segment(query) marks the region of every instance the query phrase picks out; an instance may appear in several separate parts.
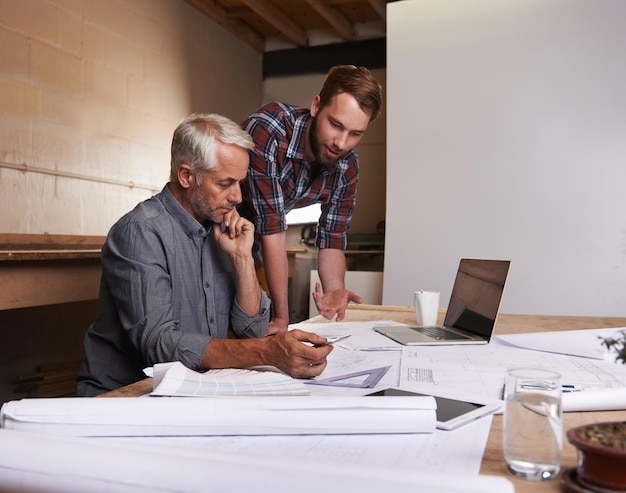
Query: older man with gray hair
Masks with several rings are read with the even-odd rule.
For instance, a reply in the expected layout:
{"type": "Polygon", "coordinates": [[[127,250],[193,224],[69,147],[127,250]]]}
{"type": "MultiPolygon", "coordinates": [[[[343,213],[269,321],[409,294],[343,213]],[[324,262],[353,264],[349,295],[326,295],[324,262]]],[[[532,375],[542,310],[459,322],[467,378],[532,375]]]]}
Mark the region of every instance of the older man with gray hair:
{"type": "Polygon", "coordinates": [[[182,120],[173,135],[170,180],[160,193],[141,203],[123,217],[111,228],[102,251],[102,276],[97,320],[89,327],[85,337],[86,356],[77,379],[77,396],[93,396],[144,379],[143,368],[162,362],[179,361],[192,370],[272,365],[294,377],[307,378],[319,375],[325,369],[332,346],[314,347],[324,343],[327,339],[298,329],[265,337],[269,321],[269,300],[259,286],[252,254],[254,225],[236,213],[236,206],[242,201],[241,182],[246,178],[249,162],[248,151],[255,148],[250,135],[229,119],[215,114],[193,114],[182,120]],[[229,328],[236,338],[228,338],[229,328]]]}

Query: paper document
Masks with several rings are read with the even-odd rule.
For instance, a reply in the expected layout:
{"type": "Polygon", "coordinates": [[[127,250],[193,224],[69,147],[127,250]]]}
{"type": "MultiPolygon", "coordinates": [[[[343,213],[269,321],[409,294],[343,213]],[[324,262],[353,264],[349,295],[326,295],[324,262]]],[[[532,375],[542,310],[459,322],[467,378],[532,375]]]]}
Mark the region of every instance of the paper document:
{"type": "Polygon", "coordinates": [[[26,399],[5,403],[0,411],[0,426],[4,428],[43,433],[82,436],[165,436],[256,435],[406,433],[433,433],[436,425],[436,403],[432,397],[333,397],[293,396],[289,397],[207,397],[187,398],[183,397],[115,398],[56,398],[26,399]]]}
{"type": "Polygon", "coordinates": [[[375,322],[338,322],[302,323],[290,326],[324,336],[330,335],[335,336],[350,334],[350,337],[334,344],[334,349],[327,358],[327,366],[323,373],[316,378],[305,381],[313,396],[320,395],[339,396],[352,395],[356,396],[371,392],[369,385],[355,385],[351,388],[344,386],[326,385],[322,383],[339,379],[351,374],[363,374],[363,378],[355,377],[352,383],[365,382],[367,374],[378,374],[381,368],[387,368],[383,376],[376,384],[376,388],[398,387],[399,381],[399,373],[401,350],[401,345],[378,333],[373,330],[373,325],[378,323],[393,324],[393,321],[379,321],[375,322]],[[316,385],[315,381],[320,382],[324,385],[316,385]]]}
{"type": "Polygon", "coordinates": [[[602,343],[601,338],[609,337],[624,329],[608,328],[610,329],[597,329],[562,331],[556,331],[535,333],[511,334],[496,336],[496,338],[507,343],[519,347],[539,351],[551,352],[561,354],[598,359],[605,359],[610,355],[608,350],[602,343]]]}
{"type": "Polygon", "coordinates": [[[342,465],[395,470],[421,471],[432,474],[438,473],[443,474],[475,475],[479,474],[493,416],[488,416],[451,431],[437,430],[433,433],[409,434],[327,435],[297,435],[181,437],[111,437],[98,439],[109,441],[123,441],[150,446],[156,449],[168,450],[177,447],[190,451],[236,454],[247,454],[262,457],[273,456],[277,458],[298,459],[305,461],[327,461],[342,465]]]}
{"type": "Polygon", "coordinates": [[[227,395],[252,396],[269,396],[310,395],[309,389],[300,381],[276,371],[261,371],[246,369],[220,369],[198,372],[189,369],[179,362],[156,364],[153,368],[154,388],[152,395],[159,396],[204,396],[227,395]]]}
{"type": "MultiPolygon", "coordinates": [[[[524,349],[506,344],[494,338],[487,346],[457,346],[421,348],[403,348],[400,376],[400,387],[425,393],[434,392],[439,390],[449,392],[460,398],[468,396],[482,397],[501,400],[505,374],[508,369],[515,367],[531,367],[550,368],[559,372],[563,383],[576,384],[585,387],[606,387],[600,390],[587,390],[583,392],[569,392],[563,395],[565,399],[569,399],[571,394],[589,394],[589,405],[593,406],[592,397],[598,392],[605,392],[626,387],[626,365],[614,362],[612,358],[603,360],[524,349]]],[[[608,410],[606,406],[598,401],[597,406],[589,410],[608,410]]],[[[620,402],[613,401],[614,409],[622,409],[620,402]]],[[[583,399],[587,400],[587,396],[574,396],[572,400],[583,399]]]]}
{"type": "Polygon", "coordinates": [[[329,461],[303,460],[291,457],[253,456],[246,452],[232,453],[171,447],[165,448],[109,441],[102,439],[41,435],[0,429],[0,491],[28,491],[32,493],[59,493],[99,491],[131,492],[135,493],[172,492],[203,493],[207,491],[218,491],[222,493],[239,493],[249,491],[260,493],[320,493],[343,493],[347,492],[376,493],[387,491],[398,493],[414,493],[419,490],[434,493],[515,493],[512,483],[504,477],[452,474],[437,474],[414,470],[397,471],[384,467],[364,467],[329,461]]]}

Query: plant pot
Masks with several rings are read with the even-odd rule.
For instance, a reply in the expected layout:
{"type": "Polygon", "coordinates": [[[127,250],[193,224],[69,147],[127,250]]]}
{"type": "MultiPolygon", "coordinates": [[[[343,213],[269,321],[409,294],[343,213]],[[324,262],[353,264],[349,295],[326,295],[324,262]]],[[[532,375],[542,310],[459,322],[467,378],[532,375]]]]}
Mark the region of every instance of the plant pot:
{"type": "Polygon", "coordinates": [[[615,422],[595,423],[576,427],[567,431],[567,440],[578,449],[578,464],[576,470],[576,479],[580,485],[592,491],[626,491],[626,421],[624,422],[615,422]]]}

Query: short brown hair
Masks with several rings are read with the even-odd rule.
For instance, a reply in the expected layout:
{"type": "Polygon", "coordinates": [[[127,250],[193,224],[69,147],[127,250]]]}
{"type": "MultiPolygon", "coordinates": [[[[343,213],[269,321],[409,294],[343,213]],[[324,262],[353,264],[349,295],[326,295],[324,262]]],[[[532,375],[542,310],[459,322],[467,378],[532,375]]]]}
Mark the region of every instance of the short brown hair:
{"type": "Polygon", "coordinates": [[[370,113],[370,122],[373,122],[379,115],[382,110],[382,87],[375,79],[367,68],[363,67],[357,67],[353,65],[339,65],[331,68],[328,73],[322,88],[319,94],[320,100],[320,108],[328,106],[333,98],[340,93],[347,93],[352,95],[356,99],[363,110],[370,113]]]}

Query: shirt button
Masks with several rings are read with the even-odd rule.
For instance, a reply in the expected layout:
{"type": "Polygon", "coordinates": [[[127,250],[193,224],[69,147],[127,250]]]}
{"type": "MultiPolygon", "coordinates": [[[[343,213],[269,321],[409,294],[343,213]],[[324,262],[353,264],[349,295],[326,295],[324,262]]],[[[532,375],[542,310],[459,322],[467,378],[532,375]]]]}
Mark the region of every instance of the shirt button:
{"type": "Polygon", "coordinates": [[[210,284],[209,282],[205,282],[205,288],[208,288],[206,289],[210,288],[210,284]]]}
{"type": "Polygon", "coordinates": [[[210,317],[210,323],[213,323],[214,322],[214,318],[212,317],[210,317]]]}

